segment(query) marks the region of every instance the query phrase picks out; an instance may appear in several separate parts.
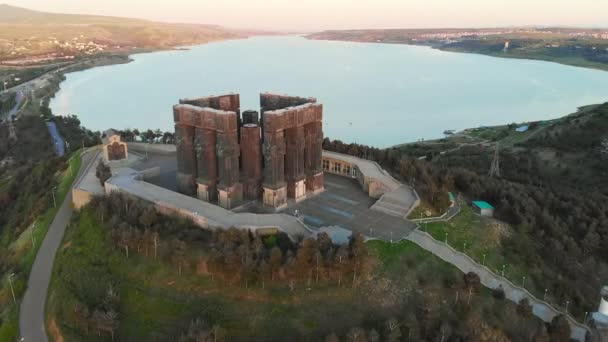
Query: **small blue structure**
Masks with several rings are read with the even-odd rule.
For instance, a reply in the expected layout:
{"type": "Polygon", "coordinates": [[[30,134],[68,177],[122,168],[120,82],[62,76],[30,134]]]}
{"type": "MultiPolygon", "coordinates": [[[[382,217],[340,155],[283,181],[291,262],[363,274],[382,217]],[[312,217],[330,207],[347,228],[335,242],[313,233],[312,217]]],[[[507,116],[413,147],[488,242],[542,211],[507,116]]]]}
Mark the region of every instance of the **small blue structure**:
{"type": "Polygon", "coordinates": [[[482,216],[484,216],[493,217],[494,207],[487,202],[485,201],[478,200],[472,202],[474,212],[482,216]]]}
{"type": "Polygon", "coordinates": [[[529,129],[529,125],[523,125],[521,126],[516,128],[515,131],[520,132],[525,132],[529,129]]]}

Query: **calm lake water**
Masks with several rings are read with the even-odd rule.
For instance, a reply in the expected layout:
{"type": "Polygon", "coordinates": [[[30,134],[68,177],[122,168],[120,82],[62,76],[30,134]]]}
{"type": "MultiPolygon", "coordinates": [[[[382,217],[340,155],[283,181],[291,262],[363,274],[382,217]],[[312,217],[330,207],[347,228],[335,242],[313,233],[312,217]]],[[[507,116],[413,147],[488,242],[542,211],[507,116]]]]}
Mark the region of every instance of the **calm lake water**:
{"type": "Polygon", "coordinates": [[[259,109],[259,93],[265,91],[316,97],[324,104],[324,134],[332,138],[384,147],[405,142],[441,137],[444,130],[554,118],[574,112],[578,106],[608,101],[608,72],[566,66],[547,62],[494,58],[480,55],[444,52],[417,46],[316,41],[294,36],[281,36],[219,42],[194,47],[186,51],[172,51],[133,55],[133,63],[96,68],[69,74],[50,106],[55,114],[77,114],[85,126],[94,130],[134,128],[172,130],[172,106],[181,98],[235,92],[241,94],[241,110],[259,109]]]}

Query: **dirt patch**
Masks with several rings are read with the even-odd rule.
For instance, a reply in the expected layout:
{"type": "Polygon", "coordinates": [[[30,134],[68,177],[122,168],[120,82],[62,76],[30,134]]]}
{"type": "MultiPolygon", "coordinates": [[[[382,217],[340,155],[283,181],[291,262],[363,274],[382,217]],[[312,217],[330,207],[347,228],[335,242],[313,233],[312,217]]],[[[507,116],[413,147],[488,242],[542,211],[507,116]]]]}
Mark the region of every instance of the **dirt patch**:
{"type": "Polygon", "coordinates": [[[57,324],[54,317],[51,317],[47,324],[48,332],[52,338],[55,342],[64,342],[64,338],[61,333],[57,324]]]}

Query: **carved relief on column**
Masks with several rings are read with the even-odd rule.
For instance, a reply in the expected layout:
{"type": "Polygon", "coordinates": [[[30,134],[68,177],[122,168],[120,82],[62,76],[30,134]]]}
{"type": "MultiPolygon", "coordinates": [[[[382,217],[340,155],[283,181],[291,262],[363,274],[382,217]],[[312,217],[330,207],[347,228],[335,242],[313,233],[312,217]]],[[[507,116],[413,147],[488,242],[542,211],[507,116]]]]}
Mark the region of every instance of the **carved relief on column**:
{"type": "Polygon", "coordinates": [[[249,123],[241,127],[241,142],[240,146],[241,150],[242,168],[242,177],[241,182],[244,187],[244,195],[249,199],[258,199],[261,192],[262,172],[262,158],[261,147],[260,128],[257,124],[249,123]]]}
{"type": "Polygon", "coordinates": [[[285,158],[286,149],[283,130],[278,130],[276,131],[266,131],[264,136],[263,151],[265,163],[264,176],[264,186],[274,188],[283,187],[286,185],[285,180],[284,158],[285,158]]]}
{"type": "Polygon", "coordinates": [[[196,174],[196,158],[194,148],[194,127],[180,124],[175,124],[177,159],[178,168],[177,175],[177,183],[178,191],[188,195],[194,195],[196,192],[195,178],[196,174]]]}
{"type": "Polygon", "coordinates": [[[271,122],[277,118],[270,115],[265,115],[265,123],[263,150],[265,164],[264,165],[263,204],[277,209],[287,204],[287,192],[284,169],[284,161],[286,149],[284,138],[284,133],[280,124],[276,125],[271,122]]]}
{"type": "Polygon", "coordinates": [[[216,146],[216,131],[209,129],[197,127],[195,131],[195,138],[194,147],[196,152],[197,162],[197,179],[198,189],[197,191],[199,199],[207,201],[215,201],[217,198],[217,169],[216,146]]]}
{"type": "Polygon", "coordinates": [[[240,177],[239,160],[240,150],[238,142],[236,113],[217,114],[217,121],[216,150],[219,179],[218,189],[219,193],[219,204],[226,208],[231,208],[238,204],[242,201],[242,186],[239,182],[240,177]]]}
{"type": "Polygon", "coordinates": [[[297,126],[286,130],[286,152],[285,156],[286,160],[286,168],[285,172],[288,190],[288,195],[290,198],[299,199],[306,195],[306,191],[304,182],[305,176],[305,158],[304,154],[305,148],[305,133],[304,126],[297,126]]]}
{"type": "Polygon", "coordinates": [[[309,124],[305,126],[306,146],[306,153],[305,157],[306,163],[306,187],[308,191],[316,192],[323,189],[322,153],[322,143],[323,137],[322,126],[322,122],[318,121],[309,124]]]}

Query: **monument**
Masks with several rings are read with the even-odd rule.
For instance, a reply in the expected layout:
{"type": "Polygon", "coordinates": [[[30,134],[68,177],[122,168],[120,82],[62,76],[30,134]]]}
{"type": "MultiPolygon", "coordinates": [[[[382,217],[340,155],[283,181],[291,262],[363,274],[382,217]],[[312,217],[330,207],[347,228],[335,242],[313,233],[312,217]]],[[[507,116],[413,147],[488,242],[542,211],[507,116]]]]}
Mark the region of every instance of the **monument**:
{"type": "Polygon", "coordinates": [[[173,107],[176,137],[178,170],[177,175],[178,191],[190,195],[195,195],[202,200],[216,203],[225,208],[233,208],[245,199],[253,200],[262,198],[264,205],[274,208],[284,207],[289,199],[300,200],[308,194],[323,191],[323,171],[321,166],[322,150],[322,106],[313,98],[308,98],[264,93],[260,95],[261,119],[256,111],[249,110],[240,115],[240,101],[238,93],[181,100],[173,107]]]}

